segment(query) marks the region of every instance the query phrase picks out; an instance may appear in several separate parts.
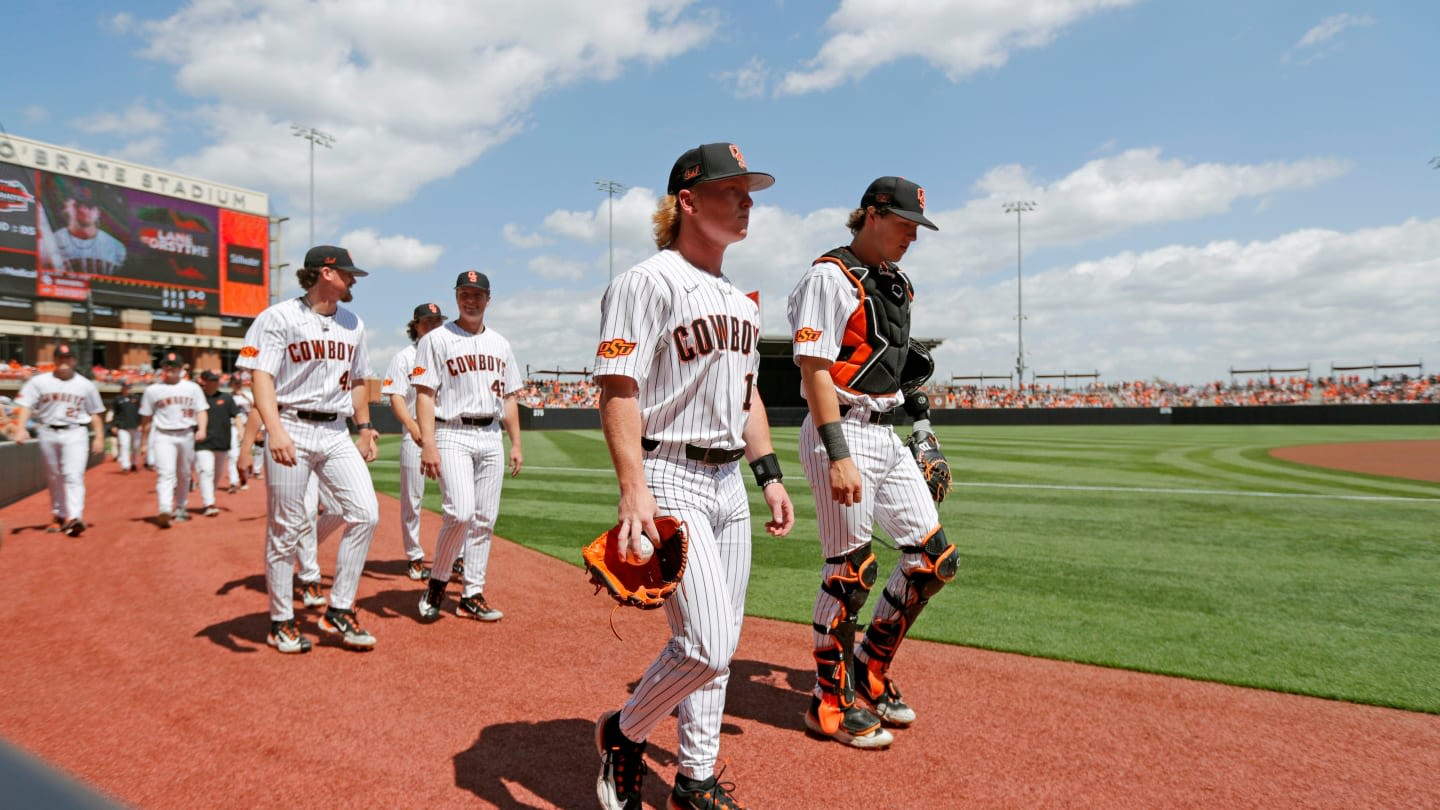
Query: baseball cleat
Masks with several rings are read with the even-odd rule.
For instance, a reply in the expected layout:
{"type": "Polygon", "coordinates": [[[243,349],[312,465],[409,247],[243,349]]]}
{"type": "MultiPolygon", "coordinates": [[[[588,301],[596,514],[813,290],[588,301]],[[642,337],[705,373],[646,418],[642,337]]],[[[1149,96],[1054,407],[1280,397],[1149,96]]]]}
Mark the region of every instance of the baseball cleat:
{"type": "Polygon", "coordinates": [[[190,515],[187,509],[176,509],[172,518],[174,522],[184,522],[190,520],[190,515]]]}
{"type": "Polygon", "coordinates": [[[892,680],[886,676],[867,669],[859,679],[856,689],[857,695],[870,706],[872,711],[884,724],[901,728],[910,726],[916,719],[916,712],[901,699],[901,693],[892,680]]]}
{"type": "Polygon", "coordinates": [[[423,559],[409,560],[407,574],[410,579],[416,581],[428,579],[429,573],[429,569],[425,566],[423,559]]]}
{"type": "Polygon", "coordinates": [[[644,761],[646,743],[630,741],[619,729],[618,711],[610,711],[601,715],[596,726],[596,746],[602,758],[602,767],[596,783],[597,796],[604,810],[642,810],[641,790],[646,769],[644,761]]]}
{"type": "Polygon", "coordinates": [[[231,484],[227,489],[227,494],[231,495],[235,495],[239,490],[237,485],[231,484]]]}
{"type": "Polygon", "coordinates": [[[728,794],[735,788],[732,783],[719,781],[720,774],[713,774],[705,780],[696,780],[677,773],[675,779],[675,783],[668,806],[672,810],[743,810],[744,805],[728,794]]]}
{"type": "Polygon", "coordinates": [[[500,611],[488,605],[482,593],[471,597],[465,597],[460,600],[455,611],[457,616],[464,618],[471,618],[486,622],[497,622],[505,615],[500,611]]]}
{"type": "Polygon", "coordinates": [[[79,537],[87,527],[85,523],[79,519],[72,519],[64,525],[64,533],[71,537],[79,537]]]}
{"type": "Polygon", "coordinates": [[[272,621],[270,631],[267,637],[267,644],[274,647],[281,653],[301,653],[308,652],[312,646],[312,642],[300,633],[298,622],[294,618],[284,621],[272,621]]]}
{"type": "Polygon", "coordinates": [[[855,706],[843,709],[821,701],[818,697],[812,697],[811,706],[804,715],[805,727],[814,735],[835,740],[851,747],[869,750],[881,750],[887,748],[893,743],[894,735],[882,727],[879,718],[865,710],[855,706]],[[820,715],[822,711],[828,715],[823,721],[820,715]]]}
{"type": "Polygon", "coordinates": [[[155,521],[156,525],[163,529],[169,529],[171,526],[171,514],[167,512],[161,512],[156,516],[155,521]]]}
{"type": "Polygon", "coordinates": [[[318,582],[309,582],[307,583],[301,582],[301,599],[306,607],[315,608],[326,606],[327,600],[318,582]]]}
{"type": "Polygon", "coordinates": [[[431,602],[429,590],[421,596],[418,608],[419,616],[422,620],[429,621],[438,619],[441,613],[439,605],[431,602]]]}
{"type": "Polygon", "coordinates": [[[324,614],[319,623],[320,630],[330,634],[340,636],[344,645],[354,649],[372,649],[376,642],[375,637],[361,627],[353,610],[339,610],[331,608],[324,614]]]}
{"type": "Polygon", "coordinates": [[[46,529],[46,533],[61,533],[64,529],[66,521],[58,515],[54,515],[51,523],[46,529]]]}
{"type": "Polygon", "coordinates": [[[202,516],[211,517],[217,516],[220,514],[220,510],[215,505],[210,505],[203,508],[202,516]]]}

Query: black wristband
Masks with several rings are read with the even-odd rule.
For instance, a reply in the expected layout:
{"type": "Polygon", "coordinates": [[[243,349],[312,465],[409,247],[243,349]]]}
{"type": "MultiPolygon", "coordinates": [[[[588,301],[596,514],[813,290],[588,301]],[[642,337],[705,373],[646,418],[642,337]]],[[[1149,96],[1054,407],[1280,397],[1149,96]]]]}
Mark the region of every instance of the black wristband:
{"type": "Polygon", "coordinates": [[[363,423],[356,423],[355,428],[357,433],[361,431],[368,430],[378,432],[372,422],[367,421],[363,423]]]}
{"type": "Polygon", "coordinates": [[[776,455],[772,452],[749,463],[758,486],[761,490],[770,483],[783,481],[783,475],[776,455]]]}
{"type": "Polygon", "coordinates": [[[841,424],[839,421],[817,426],[817,431],[831,461],[836,461],[850,457],[851,453],[842,431],[841,424]]]}

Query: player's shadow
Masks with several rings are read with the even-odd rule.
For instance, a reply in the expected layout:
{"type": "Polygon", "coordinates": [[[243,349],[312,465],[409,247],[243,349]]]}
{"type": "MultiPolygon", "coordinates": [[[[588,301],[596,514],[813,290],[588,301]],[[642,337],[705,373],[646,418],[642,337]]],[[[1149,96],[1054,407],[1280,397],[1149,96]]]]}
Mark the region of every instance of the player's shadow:
{"type": "Polygon", "coordinates": [[[370,613],[381,618],[397,617],[420,623],[425,623],[419,618],[418,607],[420,597],[426,590],[426,582],[411,582],[408,578],[404,581],[414,587],[392,589],[378,592],[373,595],[357,600],[356,607],[365,613],[370,613]]]}
{"type": "Polygon", "coordinates": [[[263,594],[268,594],[265,574],[259,573],[226,582],[216,592],[216,596],[224,596],[237,589],[241,588],[263,594]]]}
{"type": "MultiPolygon", "coordinates": [[[[34,524],[18,525],[10,528],[9,534],[16,535],[28,532],[35,532],[43,534],[52,534],[58,537],[64,537],[63,533],[57,531],[53,532],[49,531],[51,527],[55,525],[53,522],[48,521],[40,524],[34,524]]],[[[96,524],[87,522],[87,528],[92,528],[96,524]]]]}
{"type": "Polygon", "coordinates": [[[265,648],[269,625],[268,613],[261,612],[249,614],[213,624],[203,628],[195,634],[195,638],[207,638],[213,643],[235,653],[253,653],[265,648]]]}
{"type": "Polygon", "coordinates": [[[754,721],[786,730],[794,730],[801,727],[801,717],[806,710],[815,676],[814,670],[800,670],[765,662],[746,659],[732,660],[730,681],[727,688],[725,714],[754,721]]]}
{"type": "MultiPolygon", "coordinates": [[[[488,805],[504,810],[550,806],[573,808],[595,806],[595,779],[599,771],[600,759],[594,743],[595,720],[565,719],[532,723],[518,722],[486,726],[473,745],[454,756],[456,786],[472,793],[488,805]]],[[[651,778],[644,783],[643,798],[649,807],[665,807],[670,793],[662,780],[651,778]]],[[[674,766],[674,753],[651,743],[646,754],[652,765],[674,766]]]]}
{"type": "MultiPolygon", "coordinates": [[[[409,561],[405,557],[397,560],[367,560],[362,576],[373,578],[377,578],[377,575],[383,575],[387,577],[400,577],[409,582],[408,573],[409,561]]],[[[415,581],[419,585],[424,585],[423,581],[415,581]]]]}

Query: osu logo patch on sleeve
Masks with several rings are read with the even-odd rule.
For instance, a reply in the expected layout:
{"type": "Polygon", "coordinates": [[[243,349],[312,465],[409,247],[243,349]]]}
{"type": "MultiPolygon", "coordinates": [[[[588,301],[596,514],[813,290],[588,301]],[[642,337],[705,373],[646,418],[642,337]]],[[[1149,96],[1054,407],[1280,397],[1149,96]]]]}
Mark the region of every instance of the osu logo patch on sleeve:
{"type": "Polygon", "coordinates": [[[795,343],[804,343],[818,341],[822,335],[821,331],[813,329],[809,327],[803,327],[796,331],[794,337],[795,343]]]}
{"type": "Polygon", "coordinates": [[[410,374],[411,378],[422,375],[427,370],[423,367],[416,366],[410,374]]]}
{"type": "Polygon", "coordinates": [[[251,358],[258,356],[260,350],[256,347],[250,346],[244,346],[240,352],[240,357],[251,358]]]}
{"type": "Polygon", "coordinates": [[[632,353],[636,347],[636,343],[623,340],[619,338],[603,341],[598,345],[596,355],[610,359],[622,356],[626,356],[632,353]]]}
{"type": "Polygon", "coordinates": [[[388,377],[383,380],[382,386],[389,386],[393,384],[393,379],[388,377]]]}

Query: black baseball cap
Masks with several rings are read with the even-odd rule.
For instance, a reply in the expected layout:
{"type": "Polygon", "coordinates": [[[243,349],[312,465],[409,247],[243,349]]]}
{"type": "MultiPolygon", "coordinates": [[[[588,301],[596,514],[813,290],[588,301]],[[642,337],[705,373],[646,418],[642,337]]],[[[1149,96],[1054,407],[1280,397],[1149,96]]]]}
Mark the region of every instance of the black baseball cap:
{"type": "Polygon", "coordinates": [[[56,348],[54,352],[54,357],[56,360],[63,359],[72,359],[77,357],[70,344],[66,343],[61,343],[56,348]]]}
{"type": "Polygon", "coordinates": [[[738,146],[732,143],[710,143],[691,149],[682,154],[672,168],[666,194],[676,194],[680,190],[690,188],[700,183],[738,176],[747,176],[751,177],[750,190],[754,191],[768,188],[774,184],[775,178],[770,174],[750,171],[738,146]]]}
{"type": "Polygon", "coordinates": [[[72,181],[68,186],[65,196],[78,202],[84,205],[95,207],[99,205],[98,197],[94,188],[88,184],[72,181]]]}
{"type": "Polygon", "coordinates": [[[171,351],[166,353],[163,357],[161,363],[162,366],[183,366],[185,363],[184,359],[175,352],[171,351]]]}
{"type": "Polygon", "coordinates": [[[355,267],[348,250],[340,247],[323,245],[310,248],[304,259],[304,267],[311,268],[317,268],[330,267],[348,272],[356,276],[367,276],[368,272],[359,268],[355,267]]]}
{"type": "Polygon", "coordinates": [[[490,290],[490,283],[488,278],[484,273],[472,270],[460,273],[457,277],[455,289],[466,287],[482,289],[488,291],[490,290]]]}
{"type": "Polygon", "coordinates": [[[438,317],[443,319],[445,317],[437,304],[433,303],[426,303],[416,307],[413,314],[412,320],[419,321],[428,318],[438,317]]]}
{"type": "Polygon", "coordinates": [[[206,369],[200,373],[200,379],[204,381],[220,381],[220,375],[212,369],[206,369]]]}
{"type": "Polygon", "coordinates": [[[924,216],[925,197],[923,188],[905,178],[893,176],[880,177],[872,182],[865,192],[860,205],[861,209],[872,205],[879,209],[888,209],[903,218],[937,231],[938,227],[924,216]]]}

